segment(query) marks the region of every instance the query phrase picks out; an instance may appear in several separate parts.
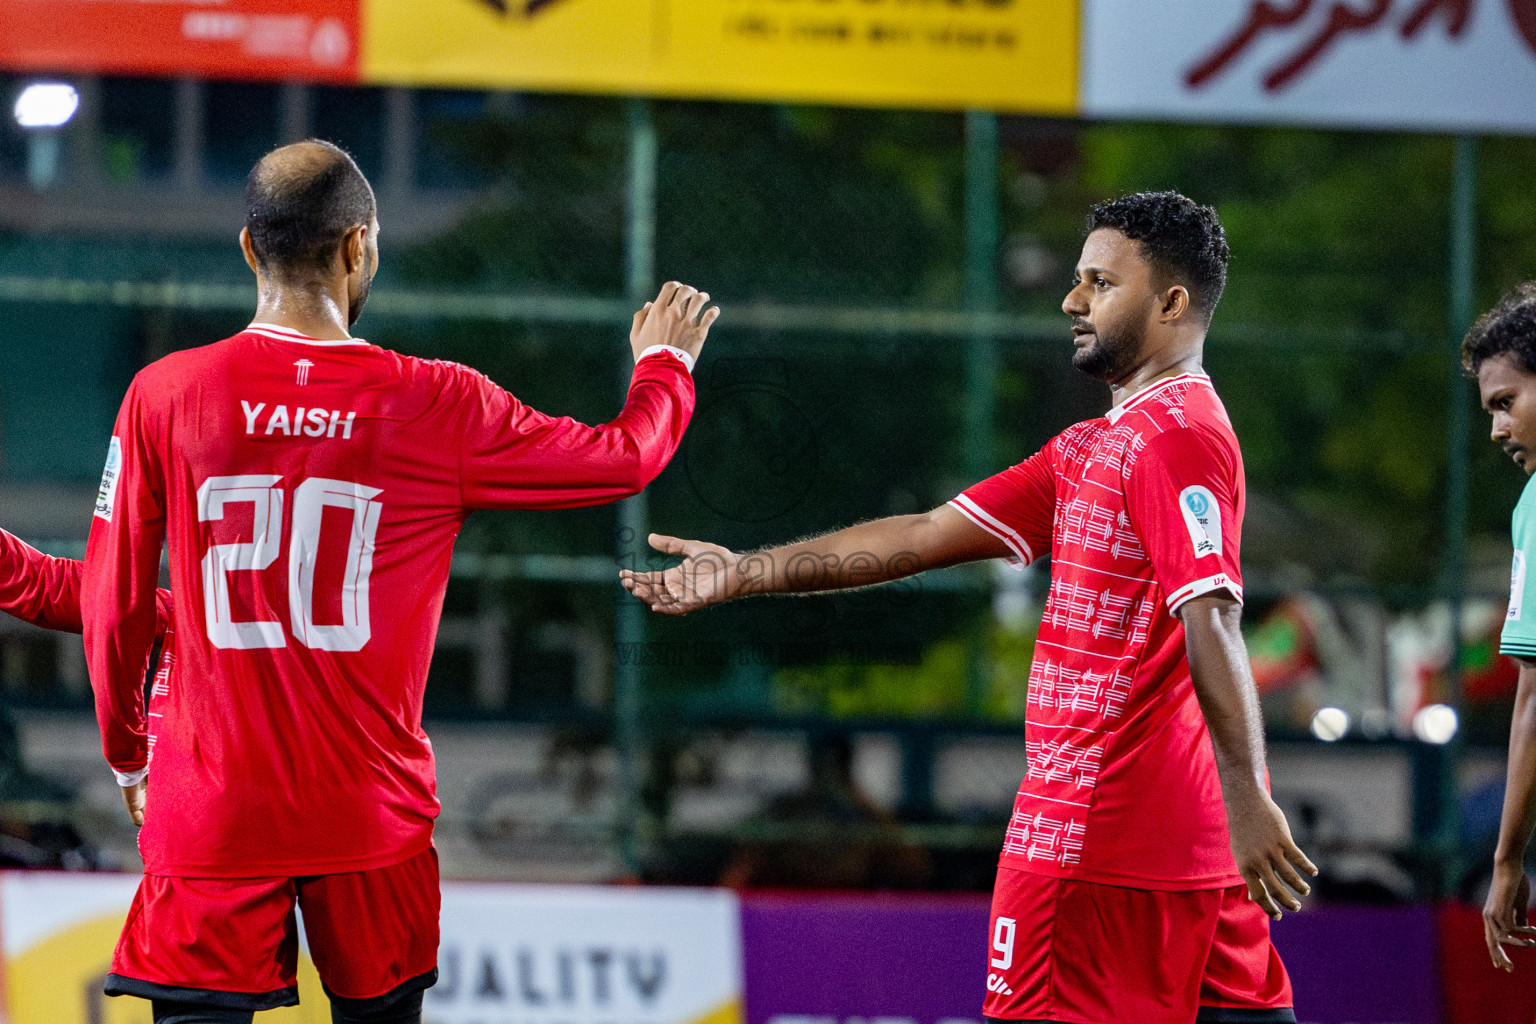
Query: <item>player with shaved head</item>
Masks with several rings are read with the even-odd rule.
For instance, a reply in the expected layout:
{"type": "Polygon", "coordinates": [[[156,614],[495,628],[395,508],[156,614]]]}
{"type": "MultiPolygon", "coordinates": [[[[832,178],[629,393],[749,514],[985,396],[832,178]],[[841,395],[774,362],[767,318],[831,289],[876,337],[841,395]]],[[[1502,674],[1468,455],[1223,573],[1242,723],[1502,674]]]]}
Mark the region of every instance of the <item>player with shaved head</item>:
{"type": "Polygon", "coordinates": [[[1005,837],[993,901],[985,1017],[990,1021],[1134,1024],[1295,1022],[1289,979],[1271,942],[1267,918],[1298,907],[1314,868],[1293,842],[1284,816],[1269,796],[1257,696],[1239,626],[1243,589],[1238,556],[1245,492],[1241,456],[1228,416],[1201,364],[1207,331],[1225,284],[1229,249],[1215,212],[1175,193],[1143,193],[1100,204],[1092,210],[1072,288],[1063,303],[1075,336],[1074,366],[1111,386],[1112,407],[1105,415],[1069,427],[1029,459],[973,486],[932,512],[874,520],[820,537],[743,555],[706,543],[652,535],[653,545],[684,560],[665,572],[623,572],[624,585],[660,613],[682,614],[733,598],[860,587],[960,562],[1004,557],[1019,566],[1049,554],[1051,587],[1034,653],[1024,731],[1029,763],[1005,837]]]}
{"type": "Polygon", "coordinates": [[[106,981],[107,993],[151,999],[156,1024],[250,1024],[254,1012],[298,1003],[296,905],[337,1024],[417,1024],[424,991],[436,980],[439,892],[432,828],[438,810],[432,749],[420,723],[423,694],[456,536],[469,509],[556,509],[611,502],[643,490],[675,453],[694,406],[692,367],[718,311],[694,288],[670,282],[634,318],[630,338],[635,365],[626,404],[615,420],[597,427],[542,415],[464,365],[402,356],[350,336],[380,261],[375,195],[350,156],[331,144],[311,141],[275,150],[251,171],[241,246],[259,285],[254,322],[230,339],[168,356],[140,371],[127,391],[110,445],[86,556],[81,615],[104,749],[140,833],[145,872],[106,981]],[[156,583],[165,549],[176,601],[174,662],[145,708],[141,677],[155,633],[156,583]]]}

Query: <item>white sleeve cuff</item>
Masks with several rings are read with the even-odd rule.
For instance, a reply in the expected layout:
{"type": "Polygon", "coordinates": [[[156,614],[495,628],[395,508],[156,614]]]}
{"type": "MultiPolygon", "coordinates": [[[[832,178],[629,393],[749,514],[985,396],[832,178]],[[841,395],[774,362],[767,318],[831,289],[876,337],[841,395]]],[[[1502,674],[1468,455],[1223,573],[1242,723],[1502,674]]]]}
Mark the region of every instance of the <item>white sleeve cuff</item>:
{"type": "Polygon", "coordinates": [[[948,503],[983,530],[1002,541],[1014,555],[1006,560],[1011,567],[1021,571],[1034,560],[1034,553],[1029,545],[1020,534],[988,512],[962,492],[948,503]]]}
{"type": "Polygon", "coordinates": [[[695,363],[694,357],[684,350],[677,347],[666,345],[654,345],[647,348],[640,353],[637,362],[658,353],[666,353],[674,356],[681,361],[691,376],[695,363]]]}
{"type": "Polygon", "coordinates": [[[135,786],[142,782],[147,776],[149,770],[147,766],[143,769],[129,773],[125,773],[114,770],[118,785],[123,788],[127,788],[135,786]]]}
{"type": "Polygon", "coordinates": [[[1177,615],[1178,609],[1186,602],[1196,597],[1222,590],[1229,592],[1240,606],[1243,602],[1243,594],[1242,587],[1225,574],[1217,574],[1185,585],[1168,597],[1167,602],[1171,614],[1177,615]]]}

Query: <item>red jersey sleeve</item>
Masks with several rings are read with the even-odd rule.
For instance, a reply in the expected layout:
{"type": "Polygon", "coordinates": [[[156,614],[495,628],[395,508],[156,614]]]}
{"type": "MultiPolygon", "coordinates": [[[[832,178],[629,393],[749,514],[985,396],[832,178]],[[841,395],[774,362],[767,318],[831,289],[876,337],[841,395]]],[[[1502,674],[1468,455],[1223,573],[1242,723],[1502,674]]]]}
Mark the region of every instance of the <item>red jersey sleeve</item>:
{"type": "MultiPolygon", "coordinates": [[[[83,561],[47,555],[4,530],[0,530],[0,610],[38,627],[79,634],[82,630],[80,595],[83,561]]],[[[157,592],[157,638],[169,627],[172,609],[170,592],[162,589],[157,592]]]]}
{"type": "Polygon", "coordinates": [[[1243,596],[1239,552],[1244,500],[1244,484],[1241,462],[1236,447],[1191,426],[1167,431],[1153,438],[1140,453],[1125,483],[1126,510],[1151,562],[1171,614],[1193,597],[1224,590],[1241,602],[1243,596]]]}
{"type": "Polygon", "coordinates": [[[45,628],[77,633],[81,631],[80,600],[82,562],[45,555],[6,531],[0,530],[0,609],[26,622],[45,628]]]}
{"type": "Polygon", "coordinates": [[[164,480],[155,442],[155,425],[145,407],[140,383],[136,379],[125,398],[114,429],[87,547],[80,605],[87,660],[105,756],[124,786],[141,778],[149,760],[143,689],[148,660],[160,617],[160,600],[157,590],[165,525],[164,480]]]}
{"type": "Polygon", "coordinates": [[[626,403],[618,418],[601,426],[587,426],[568,417],[551,417],[530,408],[480,374],[458,367],[466,410],[461,456],[461,488],[466,508],[567,508],[605,503],[639,493],[662,471],[678,448],[694,407],[695,395],[690,371],[677,356],[661,352],[642,358],[635,367],[626,403]]]}
{"type": "Polygon", "coordinates": [[[1050,551],[1053,519],[1055,511],[1055,475],[1048,446],[1026,460],[968,488],[949,503],[979,527],[1003,541],[1014,554],[1008,561],[1019,569],[1050,551]]]}

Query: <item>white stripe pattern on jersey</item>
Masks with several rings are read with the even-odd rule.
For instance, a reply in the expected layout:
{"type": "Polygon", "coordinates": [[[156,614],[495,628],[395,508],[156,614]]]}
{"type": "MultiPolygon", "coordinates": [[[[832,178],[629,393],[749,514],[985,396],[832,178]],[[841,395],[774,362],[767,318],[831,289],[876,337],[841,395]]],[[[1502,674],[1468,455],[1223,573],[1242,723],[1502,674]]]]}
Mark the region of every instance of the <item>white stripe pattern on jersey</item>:
{"type": "Polygon", "coordinates": [[[1034,555],[1028,543],[1017,532],[988,513],[967,496],[963,494],[957,496],[948,503],[985,531],[1003,541],[1021,560],[1022,564],[1014,567],[1020,569],[1034,560],[1034,555]]]}

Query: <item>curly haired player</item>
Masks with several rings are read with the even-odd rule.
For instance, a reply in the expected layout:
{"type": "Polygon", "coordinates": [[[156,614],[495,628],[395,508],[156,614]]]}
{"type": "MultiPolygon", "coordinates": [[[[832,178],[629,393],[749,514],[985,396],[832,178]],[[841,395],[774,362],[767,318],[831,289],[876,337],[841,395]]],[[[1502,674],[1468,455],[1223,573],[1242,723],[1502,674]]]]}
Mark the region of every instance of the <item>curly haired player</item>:
{"type": "Polygon", "coordinates": [[[1289,980],[1270,939],[1268,916],[1298,908],[1315,868],[1293,842],[1284,816],[1269,796],[1259,704],[1239,626],[1243,588],[1238,554],[1245,492],[1241,455],[1227,415],[1201,365],[1206,331],[1225,285],[1229,249],[1215,212],[1173,192],[1129,195],[1094,207],[1071,291],[1063,303],[1075,336],[1074,366],[1110,385],[1114,404],[1106,415],[1071,426],[1030,457],[927,513],[876,520],[817,538],[745,555],[700,542],[652,535],[652,545],[685,560],[664,572],[622,574],[624,585],[660,613],[679,614],[750,594],[788,594],[870,585],[927,569],[1001,556],[1021,565],[1050,554],[1052,583],[1030,672],[1025,734],[1029,765],[1008,827],[994,895],[986,1018],[1090,1024],[1295,1021],[1289,980]]]}
{"type": "MultiPolygon", "coordinates": [[[[1510,596],[1499,651],[1517,660],[1521,668],[1511,729],[1506,789],[1492,879],[1483,914],[1487,947],[1494,966],[1512,972],[1514,965],[1503,945],[1536,946],[1536,929],[1529,924],[1530,886],[1524,867],[1525,853],[1536,825],[1536,640],[1536,575],[1529,571],[1536,554],[1536,486],[1528,481],[1512,515],[1513,558],[1510,596]]],[[[1491,437],[1531,479],[1536,472],[1536,283],[1526,283],[1509,292],[1469,330],[1461,348],[1463,367],[1477,379],[1482,405],[1491,416],[1491,437]]]]}

